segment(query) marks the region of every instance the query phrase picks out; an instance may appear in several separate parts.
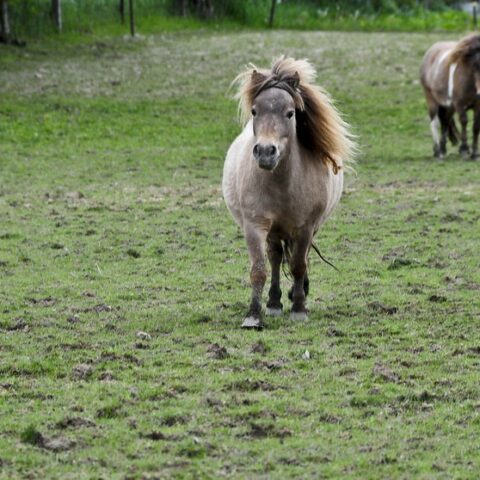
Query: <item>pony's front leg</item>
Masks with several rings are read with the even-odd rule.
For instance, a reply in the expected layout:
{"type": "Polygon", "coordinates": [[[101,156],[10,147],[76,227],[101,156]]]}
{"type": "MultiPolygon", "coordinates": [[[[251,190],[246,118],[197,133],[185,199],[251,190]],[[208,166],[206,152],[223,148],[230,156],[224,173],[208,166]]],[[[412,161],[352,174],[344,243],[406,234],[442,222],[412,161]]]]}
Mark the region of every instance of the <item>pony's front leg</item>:
{"type": "Polygon", "coordinates": [[[306,297],[306,291],[308,291],[308,278],[306,283],[305,281],[307,273],[307,258],[312,239],[312,232],[308,231],[305,231],[294,240],[291,258],[290,267],[294,282],[292,289],[291,300],[292,298],[292,308],[290,318],[294,320],[303,320],[307,319],[307,311],[305,303],[306,297]]]}
{"type": "Polygon", "coordinates": [[[263,325],[261,307],[262,295],[267,276],[265,260],[265,244],[267,232],[254,225],[247,225],[245,229],[245,233],[251,264],[250,278],[252,289],[252,294],[250,306],[247,314],[242,325],[242,328],[262,329],[263,325]]]}
{"type": "Polygon", "coordinates": [[[281,297],[282,293],[280,287],[280,269],[283,256],[283,250],[281,241],[268,239],[267,252],[271,267],[271,285],[269,291],[269,296],[266,313],[267,315],[276,317],[281,315],[283,306],[281,302],[281,297]]]}
{"type": "Polygon", "coordinates": [[[479,155],[478,152],[478,140],[480,129],[480,108],[475,108],[474,112],[473,133],[472,151],[471,158],[473,160],[477,159],[479,155]]]}

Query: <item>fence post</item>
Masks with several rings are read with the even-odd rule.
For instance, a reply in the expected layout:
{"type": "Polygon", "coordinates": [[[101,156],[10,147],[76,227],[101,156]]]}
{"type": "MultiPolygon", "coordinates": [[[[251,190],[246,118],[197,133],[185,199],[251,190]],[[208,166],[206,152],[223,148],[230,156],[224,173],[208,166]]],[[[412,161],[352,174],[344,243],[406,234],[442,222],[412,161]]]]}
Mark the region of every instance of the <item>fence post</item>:
{"type": "Polygon", "coordinates": [[[271,28],[273,27],[274,17],[275,14],[276,0],[272,0],[270,11],[269,22],[268,26],[271,28]]]}

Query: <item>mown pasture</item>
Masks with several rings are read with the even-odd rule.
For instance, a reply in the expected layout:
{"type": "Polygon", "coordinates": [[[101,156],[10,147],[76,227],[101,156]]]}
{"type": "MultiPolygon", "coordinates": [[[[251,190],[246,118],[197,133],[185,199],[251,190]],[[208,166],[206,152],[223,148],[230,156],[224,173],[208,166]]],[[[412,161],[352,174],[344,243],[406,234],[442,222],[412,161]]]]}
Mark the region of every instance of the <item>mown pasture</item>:
{"type": "Polygon", "coordinates": [[[480,467],[480,386],[479,162],[463,161],[454,149],[443,161],[433,161],[427,116],[417,71],[423,52],[437,39],[457,37],[453,34],[416,34],[222,31],[200,30],[153,35],[134,41],[116,37],[88,37],[65,42],[45,39],[21,49],[0,47],[0,478],[256,478],[477,478],[480,467]],[[263,66],[280,53],[309,58],[318,67],[319,83],[329,90],[357,135],[361,150],[354,173],[349,174],[341,205],[316,240],[323,254],[339,268],[338,273],[312,255],[310,268],[311,286],[309,322],[293,324],[286,315],[269,321],[262,333],[239,329],[248,303],[248,259],[244,241],[222,202],[220,185],[224,153],[239,130],[236,107],[228,90],[231,80],[248,61],[263,66]]]}

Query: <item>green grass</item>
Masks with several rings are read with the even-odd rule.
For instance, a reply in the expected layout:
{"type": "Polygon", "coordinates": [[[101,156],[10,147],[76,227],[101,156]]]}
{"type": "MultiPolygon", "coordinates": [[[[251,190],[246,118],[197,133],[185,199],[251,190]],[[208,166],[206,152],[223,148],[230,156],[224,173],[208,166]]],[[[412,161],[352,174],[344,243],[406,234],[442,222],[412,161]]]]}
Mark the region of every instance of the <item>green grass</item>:
{"type": "Polygon", "coordinates": [[[133,42],[113,37],[87,37],[60,45],[49,39],[21,49],[0,47],[0,331],[0,478],[117,478],[121,479],[251,477],[286,478],[476,478],[479,467],[479,322],[478,213],[480,171],[477,163],[462,161],[454,150],[444,161],[432,161],[430,135],[418,75],[419,60],[430,43],[454,35],[364,33],[191,31],[166,33],[133,42]],[[317,239],[322,252],[341,270],[337,273],[314,257],[311,261],[310,320],[293,324],[286,316],[269,321],[263,332],[245,332],[239,328],[248,303],[248,258],[243,239],[222,202],[220,184],[224,153],[237,133],[236,107],[227,94],[230,81],[247,62],[264,65],[281,52],[310,59],[319,69],[319,82],[330,91],[358,136],[361,149],[355,175],[349,175],[342,203],[317,239]]]}
{"type": "MultiPolygon", "coordinates": [[[[400,9],[378,7],[376,12],[367,6],[363,9],[356,9],[351,6],[319,8],[307,2],[287,2],[278,4],[273,27],[279,29],[337,31],[391,31],[395,32],[438,31],[447,31],[460,32],[473,27],[473,20],[471,16],[457,9],[447,8],[436,10],[429,10],[421,7],[400,9]]],[[[142,34],[154,34],[158,32],[173,32],[204,29],[224,31],[240,30],[247,27],[254,30],[262,30],[268,25],[270,2],[242,2],[216,5],[213,16],[207,20],[196,17],[191,10],[186,17],[174,16],[166,6],[154,1],[142,0],[135,3],[135,16],[136,32],[142,34]]],[[[61,38],[68,41],[78,38],[83,38],[85,34],[108,35],[129,35],[128,7],[126,11],[125,23],[121,24],[117,0],[89,0],[88,2],[66,3],[63,7],[63,32],[61,38]]],[[[23,9],[12,7],[11,22],[14,35],[33,43],[37,37],[57,37],[50,15],[50,5],[47,0],[23,9]]]]}

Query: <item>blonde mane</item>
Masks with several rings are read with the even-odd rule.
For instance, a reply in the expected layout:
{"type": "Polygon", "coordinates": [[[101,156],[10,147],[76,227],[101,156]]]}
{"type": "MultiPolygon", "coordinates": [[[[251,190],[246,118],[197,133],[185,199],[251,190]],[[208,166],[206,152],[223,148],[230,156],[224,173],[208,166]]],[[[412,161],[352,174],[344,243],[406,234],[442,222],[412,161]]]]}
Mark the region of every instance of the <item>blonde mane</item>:
{"type": "Polygon", "coordinates": [[[235,78],[234,83],[239,85],[236,97],[239,101],[239,109],[242,122],[246,124],[251,117],[251,109],[257,95],[264,90],[276,87],[287,91],[292,96],[296,108],[297,136],[300,143],[305,149],[318,154],[320,159],[327,165],[331,165],[335,174],[344,165],[352,161],[356,148],[349,126],[341,117],[327,92],[313,83],[316,78],[316,72],[313,66],[305,59],[297,60],[283,56],[273,61],[271,70],[258,69],[253,65],[235,78]]]}
{"type": "Polygon", "coordinates": [[[467,36],[462,39],[457,43],[453,49],[450,54],[450,60],[453,62],[467,61],[471,58],[476,54],[480,53],[480,34],[475,33],[467,36]]]}

